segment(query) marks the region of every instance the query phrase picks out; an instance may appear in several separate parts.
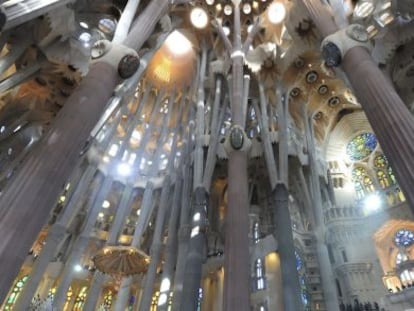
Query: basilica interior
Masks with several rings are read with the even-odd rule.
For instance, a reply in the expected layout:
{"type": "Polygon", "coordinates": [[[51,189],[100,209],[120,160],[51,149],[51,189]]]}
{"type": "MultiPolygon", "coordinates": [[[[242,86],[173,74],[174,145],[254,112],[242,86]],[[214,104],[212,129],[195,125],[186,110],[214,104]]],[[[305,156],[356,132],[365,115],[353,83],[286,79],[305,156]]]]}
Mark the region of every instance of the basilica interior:
{"type": "Polygon", "coordinates": [[[365,310],[402,311],[414,310],[414,6],[410,0],[0,0],[0,310],[43,310],[236,311],[361,311],[365,310]]]}

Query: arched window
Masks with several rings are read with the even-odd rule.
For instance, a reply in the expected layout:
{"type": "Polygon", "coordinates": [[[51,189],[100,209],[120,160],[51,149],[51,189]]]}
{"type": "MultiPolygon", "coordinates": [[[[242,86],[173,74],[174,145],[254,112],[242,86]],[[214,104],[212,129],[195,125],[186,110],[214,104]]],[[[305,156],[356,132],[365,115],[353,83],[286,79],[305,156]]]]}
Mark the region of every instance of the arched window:
{"type": "Polygon", "coordinates": [[[265,274],[264,267],[262,259],[261,260],[260,258],[255,261],[255,289],[257,290],[261,290],[265,289],[265,274]]]}
{"type": "Polygon", "coordinates": [[[69,289],[66,295],[66,301],[63,308],[64,311],[67,310],[68,310],[68,308],[73,297],[73,292],[72,287],[69,287],[69,289]]]}
{"type": "Polygon", "coordinates": [[[361,167],[357,167],[352,170],[352,178],[357,196],[358,199],[362,199],[366,194],[374,191],[375,189],[372,180],[365,169],[361,167]]]}
{"type": "Polygon", "coordinates": [[[28,275],[27,275],[25,276],[24,276],[16,282],[10,294],[6,300],[5,308],[4,309],[5,311],[9,310],[13,310],[13,307],[17,299],[25,284],[28,279],[28,275]]]}
{"type": "Polygon", "coordinates": [[[113,292],[110,290],[108,290],[106,294],[105,292],[103,304],[103,309],[109,311],[111,309],[113,301],[113,292]]]}
{"type": "Polygon", "coordinates": [[[378,182],[380,184],[381,188],[386,188],[391,186],[392,185],[396,184],[396,180],[391,168],[389,166],[387,158],[383,154],[375,157],[374,162],[374,166],[376,170],[377,174],[378,182]]]}
{"type": "Polygon", "coordinates": [[[160,293],[158,290],[153,296],[151,305],[150,310],[151,311],[155,311],[157,310],[157,306],[160,294],[160,293]]]}
{"type": "Polygon", "coordinates": [[[348,144],[346,148],[346,153],[351,161],[359,161],[365,158],[373,152],[377,145],[377,141],[375,135],[372,133],[363,133],[358,135],[351,140],[348,144]]]}
{"type": "Polygon", "coordinates": [[[299,277],[299,281],[301,289],[301,295],[302,301],[304,308],[305,311],[310,310],[310,306],[309,297],[308,291],[305,278],[306,270],[305,272],[305,267],[303,263],[302,259],[298,252],[295,250],[296,263],[296,267],[298,272],[299,277]]]}
{"type": "MultiPolygon", "coordinates": [[[[408,285],[412,284],[414,281],[414,271],[406,269],[400,273],[399,277],[402,284],[407,286],[408,285]]],[[[406,253],[404,251],[403,253],[399,252],[396,257],[396,264],[397,266],[403,262],[409,260],[409,259],[406,253]]]]}
{"type": "Polygon", "coordinates": [[[73,311],[80,311],[83,309],[83,305],[86,299],[87,293],[87,287],[85,286],[83,287],[82,287],[79,293],[76,298],[74,308],[73,306],[73,311]]]}
{"type": "Polygon", "coordinates": [[[390,186],[390,181],[387,174],[384,171],[380,169],[377,170],[377,175],[378,181],[381,187],[382,188],[386,188],[390,186]]]}
{"type": "Polygon", "coordinates": [[[254,222],[253,229],[253,237],[254,243],[258,243],[260,238],[259,225],[258,221],[254,222]]]}

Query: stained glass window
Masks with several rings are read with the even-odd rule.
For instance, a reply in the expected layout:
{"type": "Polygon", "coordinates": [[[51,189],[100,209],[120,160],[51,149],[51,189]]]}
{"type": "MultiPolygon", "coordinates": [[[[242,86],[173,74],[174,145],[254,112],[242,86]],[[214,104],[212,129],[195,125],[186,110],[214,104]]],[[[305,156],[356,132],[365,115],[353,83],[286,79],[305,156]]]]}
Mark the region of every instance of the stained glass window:
{"type": "Polygon", "coordinates": [[[406,247],[412,245],[414,242],[414,232],[413,232],[410,230],[404,229],[400,229],[395,235],[394,240],[397,246],[402,246],[406,247]]]}
{"type": "Polygon", "coordinates": [[[265,274],[264,267],[262,259],[261,260],[260,258],[255,261],[255,268],[256,290],[261,290],[265,289],[265,274]]]}
{"type": "Polygon", "coordinates": [[[297,270],[300,271],[302,267],[302,261],[297,251],[295,251],[296,263],[297,270]]]}
{"type": "Polygon", "coordinates": [[[54,287],[50,289],[48,293],[48,298],[51,298],[53,300],[54,297],[56,293],[57,289],[58,288],[54,287]]]}
{"type": "Polygon", "coordinates": [[[85,285],[80,291],[77,297],[76,296],[75,304],[73,310],[76,311],[80,311],[83,309],[83,305],[86,299],[87,292],[87,288],[85,285]]]}
{"type": "Polygon", "coordinates": [[[28,276],[26,275],[17,281],[14,286],[12,291],[8,297],[6,301],[5,307],[4,309],[5,311],[9,310],[13,310],[13,307],[18,297],[24,286],[24,285],[28,279],[28,276]]]}
{"type": "Polygon", "coordinates": [[[304,308],[304,310],[309,310],[310,305],[309,302],[309,296],[306,284],[305,275],[305,268],[301,257],[297,251],[295,250],[296,263],[296,267],[299,275],[299,279],[301,290],[301,295],[302,301],[304,308]]]}
{"type": "Polygon", "coordinates": [[[385,155],[379,155],[375,157],[374,161],[374,165],[375,167],[380,169],[384,169],[388,167],[388,161],[385,155]]]}
{"type": "Polygon", "coordinates": [[[369,155],[373,152],[377,145],[377,141],[375,135],[372,133],[363,133],[358,135],[351,140],[348,144],[346,148],[346,153],[351,161],[358,161],[363,159],[369,155]]]}
{"type": "Polygon", "coordinates": [[[384,170],[379,169],[378,171],[377,169],[377,175],[378,181],[381,187],[382,188],[386,188],[390,186],[390,181],[388,177],[388,174],[383,171],[384,170]]]}
{"type": "Polygon", "coordinates": [[[392,184],[396,184],[397,182],[395,176],[391,167],[388,167],[388,174],[392,182],[392,184]]]}
{"type": "Polygon", "coordinates": [[[396,264],[398,265],[402,263],[403,262],[408,260],[408,256],[406,254],[398,253],[396,257],[396,264]]]}
{"type": "Polygon", "coordinates": [[[157,306],[160,294],[160,292],[158,291],[156,292],[155,293],[152,298],[152,302],[151,304],[150,311],[155,311],[157,310],[157,306]]]}
{"type": "Polygon", "coordinates": [[[406,200],[406,199],[403,193],[400,188],[396,188],[394,192],[395,192],[395,195],[399,203],[400,202],[405,202],[406,200]]]}
{"type": "Polygon", "coordinates": [[[104,306],[105,310],[110,310],[112,306],[113,300],[113,293],[110,289],[104,296],[104,306]]]}
{"type": "Polygon", "coordinates": [[[396,180],[391,168],[392,167],[389,167],[388,161],[385,155],[379,155],[375,157],[374,162],[374,166],[377,171],[377,175],[378,181],[381,187],[384,188],[390,187],[392,185],[396,184],[396,180]]]}
{"type": "Polygon", "coordinates": [[[359,199],[363,198],[366,194],[374,191],[375,189],[372,180],[365,169],[361,167],[357,167],[352,170],[352,178],[357,196],[358,200],[359,199]]]}
{"type": "Polygon", "coordinates": [[[66,301],[64,307],[63,306],[63,311],[67,311],[68,309],[73,296],[73,292],[72,287],[69,287],[68,291],[66,295],[66,301]]]}

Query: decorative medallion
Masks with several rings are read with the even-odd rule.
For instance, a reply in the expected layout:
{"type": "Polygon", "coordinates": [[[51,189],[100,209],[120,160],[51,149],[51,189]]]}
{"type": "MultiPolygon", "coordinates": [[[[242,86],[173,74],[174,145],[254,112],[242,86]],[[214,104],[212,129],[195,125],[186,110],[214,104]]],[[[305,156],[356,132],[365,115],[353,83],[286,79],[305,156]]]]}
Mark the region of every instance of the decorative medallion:
{"type": "Polygon", "coordinates": [[[339,66],[342,60],[341,52],[339,48],[335,44],[331,42],[328,42],[322,46],[322,55],[328,67],[334,67],[339,66]]]}
{"type": "Polygon", "coordinates": [[[244,134],[242,129],[238,127],[232,127],[230,134],[230,143],[233,149],[238,150],[239,150],[243,147],[244,141],[244,134]]]}
{"type": "Polygon", "coordinates": [[[327,93],[328,91],[329,90],[327,85],[321,85],[318,89],[318,93],[321,95],[323,95],[327,93]]]}
{"type": "Polygon", "coordinates": [[[311,71],[306,74],[306,79],[307,83],[313,83],[317,81],[318,77],[318,73],[315,71],[311,71]]]}
{"type": "Polygon", "coordinates": [[[328,106],[332,108],[333,108],[339,105],[340,104],[340,100],[339,97],[335,96],[330,98],[329,98],[328,102],[328,106]]]}
{"type": "Polygon", "coordinates": [[[138,69],[140,64],[140,60],[137,56],[131,55],[125,55],[120,61],[118,65],[118,72],[121,78],[126,79],[131,77],[138,69]]]}
{"type": "Polygon", "coordinates": [[[297,97],[300,93],[300,89],[296,87],[294,88],[290,91],[290,96],[295,97],[297,97]]]}

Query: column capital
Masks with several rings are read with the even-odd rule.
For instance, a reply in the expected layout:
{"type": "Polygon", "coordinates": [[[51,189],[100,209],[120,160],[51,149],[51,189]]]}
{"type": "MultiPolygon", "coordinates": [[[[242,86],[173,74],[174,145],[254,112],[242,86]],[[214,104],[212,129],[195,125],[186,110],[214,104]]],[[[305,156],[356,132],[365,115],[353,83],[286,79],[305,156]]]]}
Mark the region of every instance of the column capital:
{"type": "Polygon", "coordinates": [[[342,60],[347,52],[354,47],[359,46],[364,48],[371,52],[372,48],[372,45],[369,40],[369,36],[367,31],[362,25],[358,24],[351,24],[345,28],[341,29],[334,33],[326,37],[322,42],[321,46],[322,54],[328,66],[338,66],[341,64],[342,60]]]}
{"type": "Polygon", "coordinates": [[[240,125],[234,124],[230,129],[225,139],[224,145],[224,149],[229,156],[232,152],[239,151],[246,153],[248,153],[250,149],[252,144],[251,141],[247,135],[244,130],[240,125]]]}
{"type": "Polygon", "coordinates": [[[140,60],[138,55],[136,51],[124,45],[116,43],[111,42],[108,40],[98,40],[94,45],[91,52],[92,62],[104,62],[115,68],[122,79],[126,79],[131,77],[138,69],[140,64],[140,60]]]}

